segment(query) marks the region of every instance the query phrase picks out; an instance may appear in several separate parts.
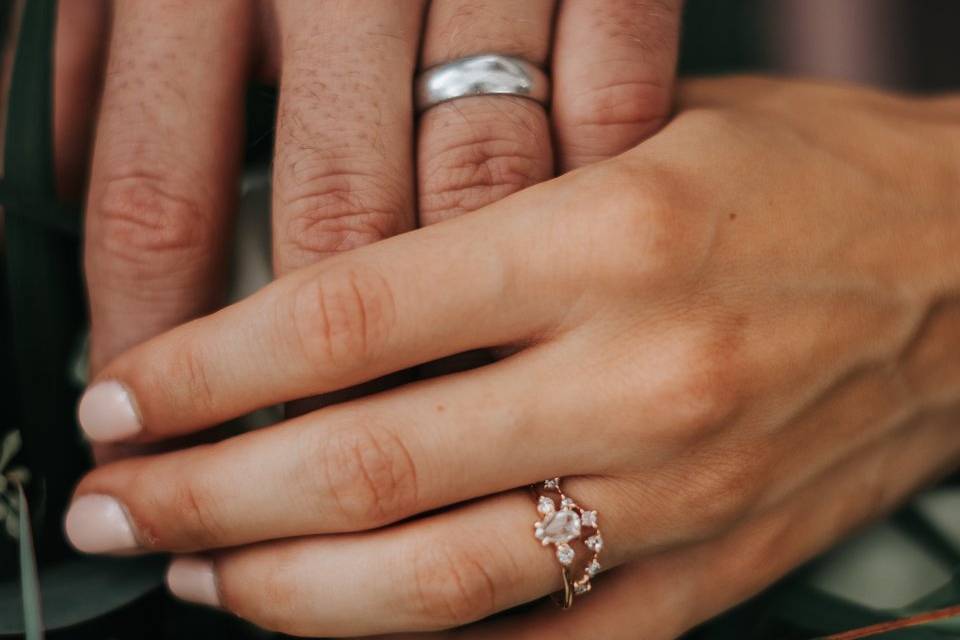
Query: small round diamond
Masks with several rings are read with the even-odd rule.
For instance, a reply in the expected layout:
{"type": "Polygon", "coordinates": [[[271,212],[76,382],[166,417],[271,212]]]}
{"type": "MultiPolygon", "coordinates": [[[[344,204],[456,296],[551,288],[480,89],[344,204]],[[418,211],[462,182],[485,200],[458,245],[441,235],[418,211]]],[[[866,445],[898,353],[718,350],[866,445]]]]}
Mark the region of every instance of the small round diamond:
{"type": "Polygon", "coordinates": [[[586,570],[589,576],[593,577],[599,573],[601,569],[601,565],[597,559],[593,559],[587,567],[586,570]]]}
{"type": "Polygon", "coordinates": [[[561,508],[566,508],[568,509],[573,507],[575,503],[572,499],[568,497],[564,497],[561,501],[561,508]]]}
{"type": "Polygon", "coordinates": [[[598,553],[602,550],[603,546],[603,541],[600,535],[596,533],[596,535],[591,536],[584,541],[585,545],[593,552],[598,553]]]}
{"type": "Polygon", "coordinates": [[[552,499],[545,496],[539,498],[537,510],[541,515],[546,515],[555,511],[555,505],[552,499]]]}
{"type": "Polygon", "coordinates": [[[585,581],[577,582],[574,586],[574,590],[576,595],[583,595],[591,590],[591,583],[587,580],[585,581]]]}
{"type": "Polygon", "coordinates": [[[566,544],[559,544],[556,549],[556,556],[558,560],[562,565],[567,566],[573,562],[575,556],[575,552],[573,548],[566,544]]]}

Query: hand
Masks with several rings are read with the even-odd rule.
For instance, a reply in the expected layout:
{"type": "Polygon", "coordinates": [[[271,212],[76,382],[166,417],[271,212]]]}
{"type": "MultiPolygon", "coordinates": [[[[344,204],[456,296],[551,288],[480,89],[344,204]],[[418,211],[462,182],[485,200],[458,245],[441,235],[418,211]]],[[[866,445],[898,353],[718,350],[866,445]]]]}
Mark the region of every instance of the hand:
{"type": "Polygon", "coordinates": [[[169,578],[175,594],[230,610],[263,626],[302,635],[348,635],[427,630],[461,625],[559,589],[556,558],[533,539],[534,504],[524,486],[544,478],[564,475],[569,495],[600,513],[608,570],[567,616],[540,609],[466,629],[465,637],[496,637],[506,623],[512,637],[669,638],[745,598],[958,463],[960,413],[960,285],[958,185],[960,124],[956,100],[918,101],[848,88],[756,79],[693,81],[681,89],[681,113],[661,133],[627,154],[518,193],[481,211],[365,248],[290,274],[245,301],[144,343],[107,366],[81,403],[81,422],[91,435],[135,432],[141,441],[198,430],[265,405],[336,389],[436,358],[484,346],[512,345],[517,353],[487,367],[429,380],[316,412],[214,445],[107,465],[82,480],[66,522],[69,536],[82,551],[211,551],[174,562],[169,578]]]}
{"type": "Polygon", "coordinates": [[[107,59],[86,210],[86,266],[91,312],[91,365],[94,372],[127,347],[222,305],[225,246],[238,183],[245,85],[251,77],[280,85],[274,166],[273,245],[276,272],[281,275],[336,253],[479,207],[553,175],[555,160],[562,171],[620,153],[660,127],[670,111],[681,1],[675,0],[534,0],[334,1],[296,0],[221,0],[202,2],[129,0],[113,3],[108,55],[102,46],[109,14],[102,2],[61,2],[58,55],[56,123],[61,188],[73,192],[82,180],[84,145],[93,115],[101,57],[107,59]],[[551,113],[558,146],[554,154],[546,109],[531,100],[502,97],[464,98],[427,111],[416,128],[410,93],[416,68],[487,51],[518,55],[543,66],[550,59],[554,86],[551,113]]]}

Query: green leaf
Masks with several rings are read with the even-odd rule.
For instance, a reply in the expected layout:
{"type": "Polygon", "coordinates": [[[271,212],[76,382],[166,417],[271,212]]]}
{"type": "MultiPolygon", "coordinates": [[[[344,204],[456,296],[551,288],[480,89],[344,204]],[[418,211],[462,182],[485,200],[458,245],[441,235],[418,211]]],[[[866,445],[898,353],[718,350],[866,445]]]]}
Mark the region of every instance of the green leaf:
{"type": "Polygon", "coordinates": [[[13,430],[6,434],[0,447],[0,471],[6,468],[7,465],[20,449],[21,445],[21,437],[19,431],[13,430]]]}
{"type": "Polygon", "coordinates": [[[28,503],[22,485],[18,484],[19,506],[19,556],[21,591],[23,611],[24,631],[27,640],[44,640],[42,613],[40,587],[34,550],[28,503]]]}
{"type": "MultiPolygon", "coordinates": [[[[10,355],[4,354],[4,372],[10,381],[3,390],[10,401],[4,408],[4,418],[19,428],[23,447],[17,458],[31,473],[34,483],[43,487],[43,500],[31,492],[34,504],[32,527],[38,531],[37,542],[41,565],[62,555],[66,548],[56,524],[66,508],[74,484],[88,462],[88,454],[77,431],[74,413],[78,392],[64,370],[85,320],[78,237],[62,233],[64,227],[79,228],[77,212],[56,203],[52,141],[53,48],[57,10],[57,0],[29,0],[19,2],[8,31],[17,37],[9,76],[5,128],[3,132],[3,171],[0,194],[5,213],[5,241],[2,271],[5,282],[6,311],[3,322],[10,355]],[[49,226],[59,216],[65,224],[49,226]]],[[[0,578],[10,578],[16,562],[0,565],[0,578]]]]}

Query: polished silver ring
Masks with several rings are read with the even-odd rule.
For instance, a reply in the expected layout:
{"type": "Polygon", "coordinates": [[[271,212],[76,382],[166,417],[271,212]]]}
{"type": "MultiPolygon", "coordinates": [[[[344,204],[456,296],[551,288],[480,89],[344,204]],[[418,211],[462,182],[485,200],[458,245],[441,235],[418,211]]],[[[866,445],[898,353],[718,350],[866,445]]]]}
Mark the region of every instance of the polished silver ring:
{"type": "Polygon", "coordinates": [[[417,110],[422,112],[438,104],[462,97],[488,95],[512,95],[534,100],[544,105],[549,102],[549,81],[545,73],[534,65],[521,58],[496,54],[483,54],[458,59],[423,71],[416,79],[414,96],[417,110]]]}

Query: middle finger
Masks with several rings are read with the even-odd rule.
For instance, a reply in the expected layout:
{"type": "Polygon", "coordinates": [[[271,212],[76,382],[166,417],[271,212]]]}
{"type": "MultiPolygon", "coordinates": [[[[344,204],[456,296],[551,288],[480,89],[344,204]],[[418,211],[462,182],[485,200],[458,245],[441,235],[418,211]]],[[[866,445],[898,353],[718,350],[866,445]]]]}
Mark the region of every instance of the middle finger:
{"type": "Polygon", "coordinates": [[[410,78],[415,65],[423,2],[318,2],[299,0],[282,0],[276,7],[281,35],[282,70],[273,197],[274,260],[277,276],[312,263],[323,257],[382,239],[413,227],[412,115],[410,78]]]}
{"type": "Polygon", "coordinates": [[[564,419],[541,390],[561,388],[562,380],[543,380],[546,354],[530,352],[482,369],[430,380],[403,389],[305,415],[283,424],[216,444],[158,456],[120,462],[94,471],[81,482],[67,518],[67,531],[76,547],[89,552],[118,552],[133,546],[154,550],[190,550],[237,545],[274,538],[369,529],[445,505],[531,483],[549,475],[588,472],[604,460],[587,443],[573,456],[569,447],[537,446],[539,425],[549,424],[552,442],[576,437],[576,420],[564,419]],[[110,514],[129,514],[113,521],[110,514]],[[99,523],[95,531],[87,523],[99,523]]]}

